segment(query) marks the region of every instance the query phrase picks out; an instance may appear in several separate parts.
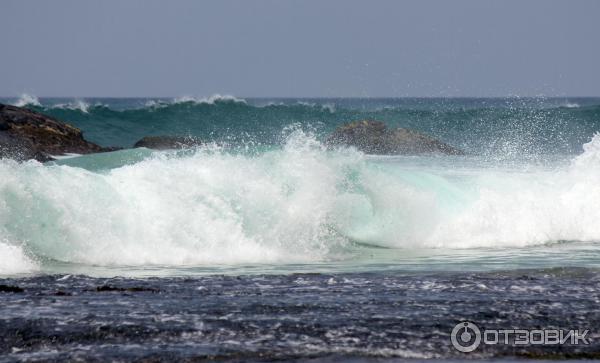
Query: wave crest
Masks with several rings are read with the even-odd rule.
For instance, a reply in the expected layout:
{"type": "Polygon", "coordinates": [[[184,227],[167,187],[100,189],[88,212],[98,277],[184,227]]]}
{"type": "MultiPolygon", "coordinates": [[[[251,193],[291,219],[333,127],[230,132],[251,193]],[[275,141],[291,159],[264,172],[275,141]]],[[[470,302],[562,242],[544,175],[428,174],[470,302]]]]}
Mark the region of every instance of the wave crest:
{"type": "Polygon", "coordinates": [[[181,103],[209,104],[211,105],[222,102],[225,103],[229,102],[236,103],[242,103],[247,104],[246,99],[236,98],[235,96],[229,95],[214,94],[208,97],[198,97],[186,96],[175,98],[172,103],[176,104],[181,103]]]}
{"type": "Polygon", "coordinates": [[[95,173],[67,166],[44,166],[38,163],[0,163],[0,175],[13,175],[0,180],[3,200],[11,200],[0,208],[0,219],[4,223],[2,231],[11,239],[20,241],[35,255],[56,260],[101,265],[182,265],[304,262],[326,259],[347,241],[327,225],[335,199],[336,182],[339,176],[338,166],[327,163],[326,157],[314,139],[295,136],[290,138],[290,145],[285,151],[256,157],[233,155],[211,149],[201,150],[190,156],[175,158],[160,153],[141,162],[111,170],[108,174],[95,173]]]}
{"type": "Polygon", "coordinates": [[[97,154],[66,160],[60,166],[0,161],[0,242],[0,259],[19,261],[8,271],[35,267],[28,256],[95,265],[196,265],[309,262],[343,258],[354,254],[354,243],[409,249],[438,248],[508,248],[533,246],[555,241],[600,241],[600,210],[600,135],[596,135],[569,164],[549,167],[509,168],[471,160],[463,167],[453,159],[366,156],[351,149],[327,150],[312,133],[291,126],[285,130],[285,142],[282,147],[258,153],[244,154],[208,146],[192,152],[156,152],[126,160],[135,150],[100,156],[115,159],[110,168],[85,170],[75,165],[97,164],[97,154]]]}
{"type": "MultiPolygon", "coordinates": [[[[82,100],[74,100],[73,102],[57,104],[52,106],[51,108],[61,109],[76,110],[80,111],[84,113],[88,114],[90,110],[90,104],[82,100]]],[[[100,104],[96,104],[95,107],[98,106],[103,106],[100,104]]]]}
{"type": "Polygon", "coordinates": [[[15,106],[19,107],[32,106],[41,107],[41,104],[38,98],[34,95],[23,93],[14,104],[15,106]]]}

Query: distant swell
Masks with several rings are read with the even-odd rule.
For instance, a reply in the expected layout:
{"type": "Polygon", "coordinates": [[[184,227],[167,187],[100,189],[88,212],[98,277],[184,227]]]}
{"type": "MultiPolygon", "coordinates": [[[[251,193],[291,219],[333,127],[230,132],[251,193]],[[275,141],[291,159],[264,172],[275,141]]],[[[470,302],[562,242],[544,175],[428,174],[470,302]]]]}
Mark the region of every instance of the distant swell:
{"type": "Polygon", "coordinates": [[[315,132],[318,139],[322,140],[339,125],[356,120],[371,119],[385,121],[391,128],[396,126],[419,130],[475,155],[484,155],[491,159],[504,159],[562,154],[576,154],[581,152],[581,147],[598,128],[600,117],[600,104],[582,105],[571,102],[558,102],[549,106],[540,106],[515,100],[490,105],[482,101],[467,108],[459,103],[451,104],[422,103],[418,101],[393,104],[382,102],[379,106],[375,101],[363,103],[345,100],[248,100],[227,96],[215,95],[207,98],[184,97],[175,99],[139,100],[116,99],[112,100],[74,100],[40,101],[34,97],[25,96],[17,102],[71,123],[83,130],[87,138],[104,146],[129,147],[144,136],[171,134],[196,136],[205,141],[247,147],[251,144],[267,146],[279,145],[284,141],[281,137],[283,130],[292,125],[297,125],[315,132]]]}

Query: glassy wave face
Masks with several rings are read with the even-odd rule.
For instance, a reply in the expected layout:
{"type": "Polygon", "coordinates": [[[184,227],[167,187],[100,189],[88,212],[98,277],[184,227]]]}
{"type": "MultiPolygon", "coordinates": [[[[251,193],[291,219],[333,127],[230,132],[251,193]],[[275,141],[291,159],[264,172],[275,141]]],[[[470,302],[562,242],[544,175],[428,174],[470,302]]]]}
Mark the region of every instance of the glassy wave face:
{"type": "Polygon", "coordinates": [[[219,96],[202,99],[40,99],[30,96],[15,100],[3,100],[49,114],[83,129],[85,137],[102,145],[129,147],[144,135],[194,135],[205,141],[204,145],[193,150],[161,151],[134,149],[69,158],[49,163],[0,161],[0,275],[34,272],[79,272],[103,274],[118,268],[120,274],[186,273],[192,272],[324,269],[351,271],[390,268],[431,270],[504,268],[512,264],[520,267],[559,266],[598,267],[600,232],[600,136],[594,136],[600,125],[600,99],[361,99],[291,100],[241,99],[219,96]],[[384,120],[388,125],[416,129],[466,151],[467,156],[368,156],[352,148],[327,149],[322,140],[342,123],[363,119],[384,120]]]}

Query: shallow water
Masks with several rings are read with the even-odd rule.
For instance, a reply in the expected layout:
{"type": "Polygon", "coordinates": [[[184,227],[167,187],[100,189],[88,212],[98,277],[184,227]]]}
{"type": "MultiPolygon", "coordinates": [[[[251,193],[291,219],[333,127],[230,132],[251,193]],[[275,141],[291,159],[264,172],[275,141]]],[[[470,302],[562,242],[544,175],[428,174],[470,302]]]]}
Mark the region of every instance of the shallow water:
{"type": "Polygon", "coordinates": [[[6,359],[107,361],[111,359],[157,361],[208,359],[250,361],[290,359],[305,360],[315,359],[368,361],[373,359],[430,358],[459,359],[466,357],[450,345],[450,332],[459,321],[475,321],[481,329],[539,328],[592,329],[591,345],[536,346],[484,345],[467,357],[483,359],[494,357],[551,358],[598,358],[598,334],[594,330],[600,322],[597,305],[600,301],[600,274],[597,269],[556,268],[475,273],[399,272],[220,276],[216,275],[189,278],[105,279],[68,275],[57,275],[1,281],[0,285],[18,283],[25,292],[0,294],[3,314],[0,324],[0,352],[6,359]]]}

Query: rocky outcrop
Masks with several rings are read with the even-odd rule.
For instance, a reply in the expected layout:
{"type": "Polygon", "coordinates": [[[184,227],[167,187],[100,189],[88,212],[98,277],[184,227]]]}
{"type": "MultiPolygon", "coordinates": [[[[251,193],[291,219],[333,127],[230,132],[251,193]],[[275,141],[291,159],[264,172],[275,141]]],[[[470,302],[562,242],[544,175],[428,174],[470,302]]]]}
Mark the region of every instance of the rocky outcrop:
{"type": "Polygon", "coordinates": [[[431,153],[437,153],[449,155],[464,155],[464,152],[429,136],[416,131],[402,128],[389,129],[383,122],[377,121],[365,120],[350,123],[339,127],[328,137],[327,141],[328,145],[336,146],[340,145],[353,146],[359,150],[369,154],[400,155],[411,155],[431,153]]]}
{"type": "Polygon", "coordinates": [[[33,159],[43,162],[53,160],[50,156],[37,150],[34,144],[30,140],[18,138],[0,130],[0,159],[4,158],[8,158],[21,161],[33,159]]]}
{"type": "Polygon", "coordinates": [[[176,149],[190,148],[198,146],[202,144],[200,140],[194,137],[189,136],[185,137],[179,136],[147,136],[135,143],[134,148],[142,147],[159,150],[176,149]]]}
{"type": "Polygon", "coordinates": [[[23,108],[8,105],[0,104],[0,158],[10,158],[18,160],[35,159],[39,161],[45,161],[52,160],[51,155],[61,155],[67,153],[87,154],[114,150],[114,148],[104,148],[84,139],[80,129],[45,115],[23,108]]]}

